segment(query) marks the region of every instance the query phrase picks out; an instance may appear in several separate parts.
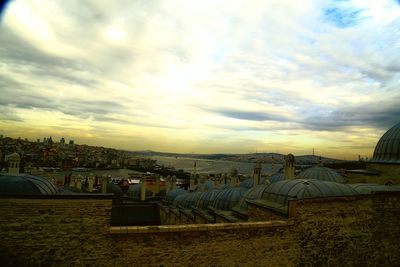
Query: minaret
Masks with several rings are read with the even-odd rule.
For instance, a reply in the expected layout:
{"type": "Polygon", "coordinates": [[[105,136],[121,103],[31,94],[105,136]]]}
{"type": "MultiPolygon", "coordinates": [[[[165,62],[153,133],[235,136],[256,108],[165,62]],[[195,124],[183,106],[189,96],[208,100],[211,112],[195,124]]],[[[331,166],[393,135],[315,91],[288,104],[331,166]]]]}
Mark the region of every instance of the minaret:
{"type": "Polygon", "coordinates": [[[8,161],[8,173],[10,174],[17,175],[19,174],[20,164],[21,159],[18,153],[13,153],[7,156],[6,157],[6,161],[8,161]]]}
{"type": "Polygon", "coordinates": [[[190,177],[189,191],[193,191],[195,186],[195,179],[197,171],[196,164],[197,166],[196,160],[194,163],[194,167],[193,172],[190,177]]]}
{"type": "Polygon", "coordinates": [[[285,179],[294,179],[295,177],[295,169],[294,165],[295,159],[293,154],[288,154],[285,158],[284,175],[285,179]]]}
{"type": "Polygon", "coordinates": [[[253,181],[253,185],[254,187],[260,184],[261,182],[261,171],[262,167],[261,162],[257,162],[254,164],[253,181]]]}

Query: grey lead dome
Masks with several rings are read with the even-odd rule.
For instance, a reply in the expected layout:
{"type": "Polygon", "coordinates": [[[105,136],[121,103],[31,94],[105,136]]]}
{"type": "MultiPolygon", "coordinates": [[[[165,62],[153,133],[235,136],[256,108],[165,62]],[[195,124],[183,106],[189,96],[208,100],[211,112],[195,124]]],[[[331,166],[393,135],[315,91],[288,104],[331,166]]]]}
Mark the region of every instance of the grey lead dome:
{"type": "Polygon", "coordinates": [[[400,122],[387,131],[380,139],[376,145],[372,159],[369,161],[372,163],[400,163],[400,122]]]}

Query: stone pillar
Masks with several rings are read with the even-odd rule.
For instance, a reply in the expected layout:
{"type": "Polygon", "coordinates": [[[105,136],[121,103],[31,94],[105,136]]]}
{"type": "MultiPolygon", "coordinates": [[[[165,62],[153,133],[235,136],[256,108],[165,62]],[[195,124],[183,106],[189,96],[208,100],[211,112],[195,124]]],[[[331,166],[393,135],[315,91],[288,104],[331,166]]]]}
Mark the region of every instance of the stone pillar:
{"type": "Polygon", "coordinates": [[[166,192],[167,194],[170,190],[171,191],[172,184],[171,177],[169,174],[166,178],[166,192]]]}
{"type": "Polygon", "coordinates": [[[102,176],[101,179],[101,183],[102,193],[107,193],[107,186],[109,182],[109,180],[107,176],[102,176]]]}
{"type": "Polygon", "coordinates": [[[82,189],[82,181],[83,177],[80,175],[74,177],[75,179],[75,184],[76,188],[81,189],[82,189]]]}
{"type": "Polygon", "coordinates": [[[147,177],[143,176],[141,178],[141,201],[145,201],[146,197],[146,178],[147,177]]]}
{"type": "Polygon", "coordinates": [[[295,159],[293,154],[288,154],[285,158],[284,175],[285,179],[294,179],[295,177],[295,169],[294,162],[295,164],[295,159]]]}
{"type": "Polygon", "coordinates": [[[68,179],[70,179],[69,182],[69,186],[72,187],[76,187],[76,184],[75,177],[73,176],[68,179]]]}
{"type": "Polygon", "coordinates": [[[94,181],[94,177],[93,174],[90,174],[88,178],[88,189],[87,187],[88,192],[92,192],[93,190],[94,181]]]}
{"type": "Polygon", "coordinates": [[[257,162],[254,164],[253,181],[253,185],[254,187],[260,184],[261,182],[261,171],[262,167],[261,162],[257,162]]]}

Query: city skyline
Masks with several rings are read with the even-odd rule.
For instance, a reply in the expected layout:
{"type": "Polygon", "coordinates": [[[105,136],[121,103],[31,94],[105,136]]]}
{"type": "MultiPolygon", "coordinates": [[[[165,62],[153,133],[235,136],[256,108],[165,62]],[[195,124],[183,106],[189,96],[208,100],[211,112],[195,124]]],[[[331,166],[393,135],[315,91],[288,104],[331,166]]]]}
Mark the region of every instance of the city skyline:
{"type": "Polygon", "coordinates": [[[0,130],[6,136],[28,138],[32,140],[45,137],[72,139],[77,143],[129,150],[148,150],[183,153],[245,153],[258,151],[301,154],[311,154],[313,148],[321,155],[329,157],[355,159],[360,155],[370,157],[377,142],[383,133],[400,121],[400,93],[398,89],[400,77],[399,37],[400,15],[400,1],[309,1],[297,3],[290,1],[205,1],[198,3],[183,1],[128,1],[117,4],[105,1],[72,1],[62,2],[10,1],[1,18],[0,37],[0,130]]]}

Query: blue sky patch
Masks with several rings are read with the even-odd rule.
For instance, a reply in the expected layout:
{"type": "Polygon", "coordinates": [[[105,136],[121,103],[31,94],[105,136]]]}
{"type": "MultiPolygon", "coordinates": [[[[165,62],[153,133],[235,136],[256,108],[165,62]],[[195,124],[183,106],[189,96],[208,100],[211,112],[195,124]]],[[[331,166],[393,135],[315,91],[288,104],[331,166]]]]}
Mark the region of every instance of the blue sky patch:
{"type": "Polygon", "coordinates": [[[325,10],[324,14],[326,19],[337,27],[341,28],[345,28],[355,26],[358,22],[364,18],[361,14],[363,10],[364,9],[360,9],[350,8],[348,9],[335,7],[333,8],[329,8],[325,10]]]}

